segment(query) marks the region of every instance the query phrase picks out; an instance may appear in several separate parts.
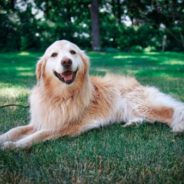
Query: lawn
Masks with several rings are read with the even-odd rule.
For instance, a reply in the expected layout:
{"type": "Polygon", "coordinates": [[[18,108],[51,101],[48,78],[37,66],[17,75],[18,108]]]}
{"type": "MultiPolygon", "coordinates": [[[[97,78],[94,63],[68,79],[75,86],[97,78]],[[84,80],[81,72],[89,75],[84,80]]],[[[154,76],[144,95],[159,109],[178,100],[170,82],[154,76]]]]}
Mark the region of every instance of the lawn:
{"type": "MultiPolygon", "coordinates": [[[[154,125],[146,124],[124,128],[120,124],[93,130],[77,137],[73,138],[61,138],[54,141],[50,141],[36,145],[28,150],[4,151],[0,151],[0,183],[51,183],[55,184],[60,183],[92,183],[108,183],[112,184],[117,183],[175,183],[177,184],[184,183],[184,134],[175,134],[166,126],[160,123],[154,125]]],[[[88,52],[91,59],[91,68],[90,73],[93,75],[104,75],[108,72],[136,76],[141,83],[147,85],[153,85],[180,100],[184,101],[184,54],[167,52],[165,53],[102,53],[88,52]]],[[[17,104],[27,105],[30,90],[36,81],[34,71],[36,62],[42,53],[31,53],[24,52],[20,53],[0,53],[0,105],[16,103],[17,104]]],[[[26,124],[29,120],[29,108],[13,107],[0,108],[0,131],[3,132],[17,125],[26,124]]]]}

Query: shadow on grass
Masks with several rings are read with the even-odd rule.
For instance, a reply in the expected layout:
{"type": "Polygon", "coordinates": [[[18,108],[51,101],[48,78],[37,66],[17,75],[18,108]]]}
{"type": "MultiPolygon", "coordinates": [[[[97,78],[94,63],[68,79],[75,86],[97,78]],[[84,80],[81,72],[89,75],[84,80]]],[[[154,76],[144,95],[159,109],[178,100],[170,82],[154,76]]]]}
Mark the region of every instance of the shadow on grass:
{"type": "Polygon", "coordinates": [[[0,56],[0,85],[5,86],[12,86],[10,85],[17,86],[30,87],[32,86],[34,81],[35,81],[35,77],[34,74],[36,62],[38,59],[39,54],[34,54],[22,55],[18,53],[1,53],[0,56]]]}
{"type": "Polygon", "coordinates": [[[169,54],[166,56],[160,55],[162,54],[152,56],[143,54],[141,55],[133,54],[135,55],[121,55],[117,56],[111,55],[105,57],[104,55],[100,55],[100,57],[91,57],[92,59],[91,65],[92,67],[91,73],[94,74],[98,74],[103,75],[107,72],[123,74],[128,75],[134,75],[138,77],[146,77],[144,76],[151,77],[180,77],[184,76],[184,55],[178,56],[178,59],[174,58],[177,57],[172,55],[169,58],[169,54]]]}
{"type": "MultiPolygon", "coordinates": [[[[88,52],[91,59],[91,66],[90,73],[93,75],[104,75],[109,72],[112,73],[127,75],[131,75],[135,76],[139,78],[150,77],[157,77],[164,78],[177,77],[181,78],[184,77],[184,54],[172,53],[112,53],[98,53],[88,52]]],[[[10,84],[22,86],[26,86],[31,87],[35,81],[35,74],[34,74],[36,62],[41,54],[33,53],[29,53],[26,55],[22,55],[19,53],[8,53],[4,54],[0,54],[0,82],[6,85],[10,84]]]]}

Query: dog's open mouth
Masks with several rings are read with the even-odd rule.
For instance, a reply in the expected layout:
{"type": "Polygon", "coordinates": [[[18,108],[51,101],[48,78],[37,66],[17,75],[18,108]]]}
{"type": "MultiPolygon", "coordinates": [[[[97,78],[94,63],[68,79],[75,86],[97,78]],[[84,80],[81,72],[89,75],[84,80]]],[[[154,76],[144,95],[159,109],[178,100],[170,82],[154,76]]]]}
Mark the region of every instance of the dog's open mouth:
{"type": "Polygon", "coordinates": [[[55,76],[61,81],[67,84],[71,84],[75,79],[78,69],[77,70],[73,72],[74,71],[68,70],[64,71],[63,73],[59,73],[55,71],[54,72],[55,76]]]}

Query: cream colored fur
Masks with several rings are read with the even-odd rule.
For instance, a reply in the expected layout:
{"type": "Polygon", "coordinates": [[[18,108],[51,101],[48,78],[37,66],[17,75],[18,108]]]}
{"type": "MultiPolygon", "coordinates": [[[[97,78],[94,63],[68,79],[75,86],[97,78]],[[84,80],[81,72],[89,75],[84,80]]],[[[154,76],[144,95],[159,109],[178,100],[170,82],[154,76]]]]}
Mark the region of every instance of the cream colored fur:
{"type": "Polygon", "coordinates": [[[74,136],[86,131],[113,123],[124,122],[126,126],[136,123],[148,122],[152,123],[158,121],[165,123],[172,128],[173,132],[180,132],[184,131],[184,104],[161,92],[157,89],[153,87],[143,86],[133,78],[109,74],[104,77],[89,77],[88,71],[89,69],[89,60],[85,53],[79,49],[76,45],[68,41],[63,40],[61,41],[57,41],[50,46],[40,60],[38,61],[36,70],[37,82],[36,86],[33,88],[30,97],[30,107],[31,120],[28,125],[17,127],[0,136],[0,143],[4,149],[25,148],[46,140],[66,136],[74,136]],[[77,71],[75,80],[70,84],[63,83],[53,74],[53,70],[61,74],[64,70],[61,62],[65,58],[69,58],[72,62],[71,71],[77,71]],[[53,53],[57,53],[57,56],[53,56],[53,53]]]}

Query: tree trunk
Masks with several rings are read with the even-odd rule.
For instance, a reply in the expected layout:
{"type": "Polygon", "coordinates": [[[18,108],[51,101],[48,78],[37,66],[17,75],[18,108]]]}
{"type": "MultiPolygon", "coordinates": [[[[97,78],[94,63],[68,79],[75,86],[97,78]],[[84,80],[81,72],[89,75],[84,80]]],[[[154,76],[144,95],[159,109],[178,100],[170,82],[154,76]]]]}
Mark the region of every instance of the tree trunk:
{"type": "Polygon", "coordinates": [[[121,4],[120,0],[117,0],[117,14],[119,26],[121,23],[121,13],[122,15],[121,8],[121,4]]]}
{"type": "Polygon", "coordinates": [[[99,12],[98,5],[98,0],[92,0],[91,5],[89,6],[91,14],[92,28],[91,37],[92,35],[92,49],[96,51],[99,51],[101,49],[100,42],[100,37],[99,22],[99,14],[98,16],[99,12]]]}
{"type": "Polygon", "coordinates": [[[11,0],[10,3],[11,10],[15,10],[15,8],[16,0],[11,0]]]}

